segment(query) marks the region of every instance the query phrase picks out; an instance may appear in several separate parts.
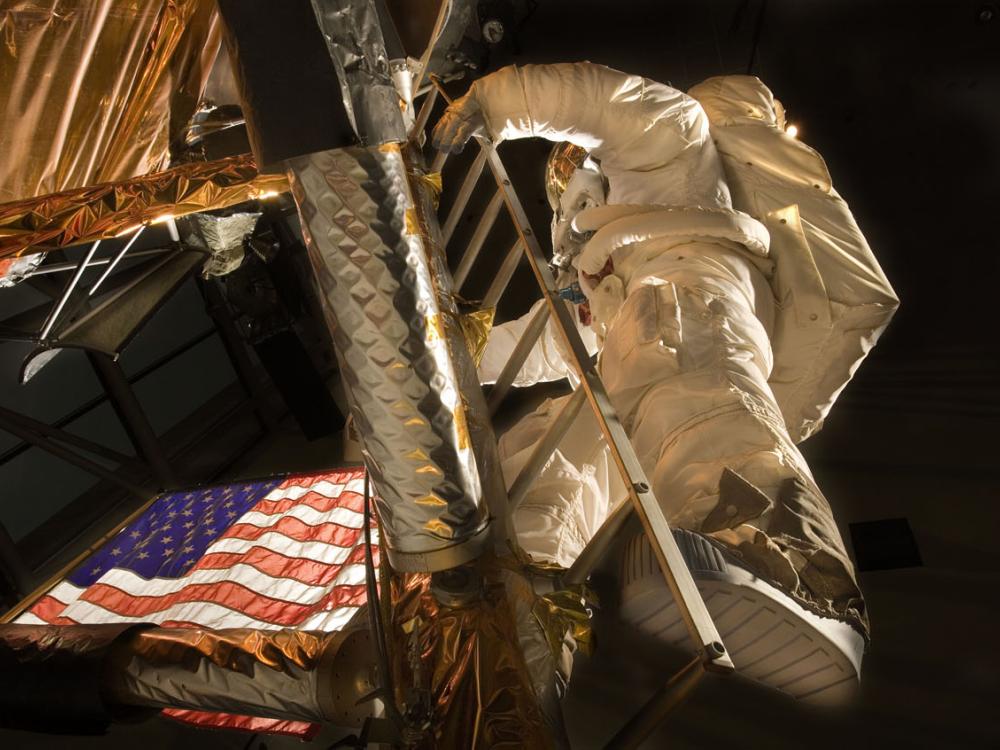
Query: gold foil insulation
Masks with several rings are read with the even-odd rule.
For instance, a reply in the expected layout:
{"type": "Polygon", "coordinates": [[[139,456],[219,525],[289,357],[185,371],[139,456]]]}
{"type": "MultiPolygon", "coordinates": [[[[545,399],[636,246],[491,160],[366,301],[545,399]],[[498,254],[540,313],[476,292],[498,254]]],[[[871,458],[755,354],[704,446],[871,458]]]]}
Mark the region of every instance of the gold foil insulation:
{"type": "Polygon", "coordinates": [[[171,137],[183,127],[194,112],[219,48],[220,36],[214,1],[206,0],[13,0],[0,6],[0,153],[0,204],[130,177],[162,169],[168,162],[171,137]]]}
{"type": "Polygon", "coordinates": [[[429,590],[430,577],[425,574],[407,574],[393,581],[395,604],[391,630],[396,686],[409,694],[397,696],[412,703],[425,695],[432,735],[416,748],[466,748],[470,750],[493,748],[551,748],[556,745],[548,730],[517,641],[517,625],[502,582],[488,581],[483,599],[467,607],[442,607],[429,590]]]}
{"type": "Polygon", "coordinates": [[[171,169],[127,180],[71,190],[56,194],[0,205],[0,259],[20,255],[26,251],[38,252],[115,236],[143,223],[153,221],[166,215],[177,216],[226,207],[251,199],[271,196],[289,189],[284,175],[259,175],[253,157],[247,154],[209,162],[186,163],[171,169]]]}
{"type": "Polygon", "coordinates": [[[592,594],[581,587],[574,587],[570,589],[554,591],[536,598],[532,607],[532,613],[545,635],[554,657],[558,657],[569,638],[575,648],[590,656],[594,647],[590,610],[587,605],[592,594]]]}
{"type": "Polygon", "coordinates": [[[489,333],[492,328],[495,314],[495,307],[460,314],[459,321],[470,354],[477,367],[480,363],[485,352],[489,333]]]}
{"type": "Polygon", "coordinates": [[[559,201],[576,169],[582,165],[587,155],[586,150],[569,142],[561,142],[554,145],[547,160],[545,171],[545,186],[549,205],[553,211],[558,211],[559,201]]]}

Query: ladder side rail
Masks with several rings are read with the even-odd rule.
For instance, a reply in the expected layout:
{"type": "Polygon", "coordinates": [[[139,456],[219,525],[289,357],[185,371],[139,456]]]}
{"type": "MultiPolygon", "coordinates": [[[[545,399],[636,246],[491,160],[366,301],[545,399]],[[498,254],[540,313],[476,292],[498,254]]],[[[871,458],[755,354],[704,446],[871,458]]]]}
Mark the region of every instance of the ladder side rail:
{"type": "Polygon", "coordinates": [[[650,488],[649,482],[571,318],[556,289],[553,277],[504,165],[492,143],[482,138],[477,138],[499,188],[503,191],[505,203],[547,305],[541,309],[548,309],[556,324],[586,394],[627,488],[633,505],[650,540],[662,572],[675,598],[692,638],[707,668],[730,673],[734,668],[716,627],[674,539],[665,515],[650,488]]]}

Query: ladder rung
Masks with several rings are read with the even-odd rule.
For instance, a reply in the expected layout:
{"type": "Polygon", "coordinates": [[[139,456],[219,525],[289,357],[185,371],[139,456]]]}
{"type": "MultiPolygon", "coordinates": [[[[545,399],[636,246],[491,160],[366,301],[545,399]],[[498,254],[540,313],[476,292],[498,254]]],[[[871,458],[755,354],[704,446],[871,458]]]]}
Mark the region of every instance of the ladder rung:
{"type": "Polygon", "coordinates": [[[585,546],[578,557],[564,574],[561,579],[564,586],[569,586],[583,584],[597,565],[602,559],[633,512],[633,504],[626,498],[609,515],[595,534],[585,546]]]}
{"type": "Polygon", "coordinates": [[[542,333],[550,316],[549,305],[543,305],[538,308],[504,366],[493,387],[488,400],[488,409],[491,419],[495,414],[532,349],[542,333]]]}
{"type": "Polygon", "coordinates": [[[453,275],[453,287],[456,292],[460,291],[471,269],[478,257],[480,251],[495,222],[503,203],[503,191],[497,190],[484,212],[453,275]]]}
{"type": "MultiPolygon", "coordinates": [[[[459,221],[474,190],[485,165],[487,154],[480,150],[466,175],[461,186],[442,229],[442,244],[446,247],[459,221]]],[[[439,171],[432,168],[432,171],[439,171]]]]}
{"type": "Polygon", "coordinates": [[[449,154],[444,151],[438,151],[435,155],[430,168],[431,174],[441,172],[449,154]]]}
{"type": "Polygon", "coordinates": [[[422,104],[414,124],[411,134],[411,139],[423,133],[437,99],[438,91],[436,87],[431,87],[427,94],[422,104]]]}
{"type": "Polygon", "coordinates": [[[495,307],[509,284],[522,258],[522,243],[518,237],[504,258],[499,269],[483,298],[483,308],[495,307]]]}
{"type": "Polygon", "coordinates": [[[529,487],[538,477],[541,471],[575,420],[586,400],[585,390],[577,388],[561,410],[533,451],[527,462],[512,484],[509,493],[509,512],[512,516],[523,499],[529,487]]]}

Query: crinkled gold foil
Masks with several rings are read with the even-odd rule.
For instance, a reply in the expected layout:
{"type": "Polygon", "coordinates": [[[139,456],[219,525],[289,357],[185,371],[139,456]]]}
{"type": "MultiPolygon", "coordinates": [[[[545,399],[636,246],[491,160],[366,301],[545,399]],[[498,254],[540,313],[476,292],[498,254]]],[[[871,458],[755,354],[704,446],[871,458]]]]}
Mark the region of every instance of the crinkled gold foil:
{"type": "Polygon", "coordinates": [[[193,114],[219,48],[220,30],[213,0],[101,0],[14,0],[0,6],[0,154],[0,201],[7,202],[122,179],[162,169],[167,164],[171,139],[193,114]]]}
{"type": "Polygon", "coordinates": [[[443,187],[442,176],[440,172],[430,173],[411,173],[429,192],[433,207],[436,209],[439,207],[439,202],[443,187]]]}
{"type": "Polygon", "coordinates": [[[228,670],[252,674],[258,663],[287,674],[293,666],[303,669],[317,668],[320,656],[330,637],[323,634],[293,630],[264,631],[252,629],[211,630],[196,628],[172,628],[138,632],[132,639],[131,650],[151,667],[192,663],[202,660],[228,670]]]}
{"type": "Polygon", "coordinates": [[[588,153],[585,149],[568,142],[561,142],[554,145],[547,160],[545,172],[545,184],[548,201],[553,211],[558,209],[559,201],[576,169],[582,165],[588,153]]]}
{"type": "Polygon", "coordinates": [[[272,195],[288,190],[287,179],[282,175],[259,175],[252,155],[247,154],[215,161],[187,163],[171,169],[131,179],[0,205],[0,258],[16,256],[28,250],[38,252],[114,236],[137,225],[154,220],[167,214],[175,216],[222,208],[251,199],[272,195]]]}
{"type": "Polygon", "coordinates": [[[467,607],[447,607],[439,604],[429,590],[430,577],[425,574],[410,574],[394,579],[393,586],[395,604],[390,637],[393,641],[395,683],[399,691],[399,702],[412,701],[423,691],[430,711],[430,738],[414,748],[551,748],[555,744],[547,729],[517,642],[517,626],[503,584],[489,575],[483,600],[467,607]]]}
{"type": "Polygon", "coordinates": [[[545,634],[555,658],[560,657],[567,636],[571,637],[577,648],[589,655],[593,650],[593,636],[591,624],[591,615],[587,605],[590,594],[581,587],[575,587],[571,589],[556,591],[540,596],[536,599],[532,608],[532,613],[545,634]]]}
{"type": "Polygon", "coordinates": [[[495,314],[495,308],[486,308],[488,309],[477,310],[459,315],[459,322],[466,341],[467,346],[475,364],[479,365],[485,352],[489,333],[492,328],[495,314]]]}

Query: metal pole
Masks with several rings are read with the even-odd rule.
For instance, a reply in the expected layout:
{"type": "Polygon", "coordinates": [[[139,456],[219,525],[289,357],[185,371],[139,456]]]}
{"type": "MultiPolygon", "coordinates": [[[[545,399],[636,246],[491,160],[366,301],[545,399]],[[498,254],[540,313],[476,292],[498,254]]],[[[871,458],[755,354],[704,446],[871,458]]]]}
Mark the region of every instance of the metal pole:
{"type": "MultiPolygon", "coordinates": [[[[61,264],[43,265],[26,275],[29,278],[53,274],[75,269],[79,265],[76,263],[59,263],[61,264]]],[[[174,247],[156,248],[135,252],[130,257],[134,259],[136,258],[153,256],[173,252],[177,249],[174,247]]],[[[100,258],[92,260],[88,265],[88,269],[106,265],[110,263],[112,259],[106,258],[100,258]]]]}
{"type": "Polygon", "coordinates": [[[604,750],[631,750],[638,747],[663,721],[671,710],[679,704],[691,691],[705,673],[703,661],[699,654],[653,695],[650,699],[606,745],[604,750]]]}
{"type": "Polygon", "coordinates": [[[136,450],[148,463],[153,475],[162,488],[176,486],[177,480],[168,462],[157,437],[119,364],[105,354],[94,352],[88,352],[88,356],[102,385],[105,389],[118,416],[136,450]]]}
{"type": "Polygon", "coordinates": [[[569,586],[585,583],[590,574],[604,556],[632,513],[633,507],[631,503],[626,500],[619,504],[605,520],[594,536],[590,540],[570,567],[561,577],[563,584],[569,586]]]}
{"type": "Polygon", "coordinates": [[[40,436],[72,445],[120,464],[130,464],[134,462],[134,457],[126,455],[105,446],[36,420],[0,406],[0,414],[9,420],[17,422],[26,429],[36,431],[40,436]]]}
{"type": "Polygon", "coordinates": [[[475,230],[453,275],[454,292],[459,292],[479,254],[484,242],[495,222],[499,212],[503,205],[503,193],[498,190],[487,206],[475,230]]]}
{"type": "Polygon", "coordinates": [[[562,440],[569,428],[574,422],[586,400],[585,392],[579,387],[563,407],[533,451],[526,464],[513,482],[509,491],[510,514],[513,515],[523,499],[529,487],[537,478],[542,469],[562,440]]]}
{"type": "Polygon", "coordinates": [[[649,482],[606,390],[579,335],[574,322],[561,299],[557,296],[554,279],[521,203],[512,187],[508,174],[493,145],[484,139],[479,139],[480,147],[485,151],[497,185],[504,191],[506,204],[514,225],[525,246],[528,259],[537,281],[545,296],[547,307],[557,319],[557,327],[587,395],[609,447],[610,452],[628,489],[630,497],[688,629],[708,668],[722,672],[733,672],[734,665],[722,645],[720,636],[674,538],[663,510],[649,486],[649,482]]]}
{"type": "Polygon", "coordinates": [[[501,264],[492,283],[484,296],[483,307],[488,308],[496,306],[511,280],[522,258],[521,243],[520,239],[516,239],[501,264]]]}
{"type": "Polygon", "coordinates": [[[436,88],[431,88],[428,92],[418,114],[410,134],[410,138],[417,138],[419,134],[423,132],[425,128],[437,98],[438,92],[436,88]]]}
{"type": "Polygon", "coordinates": [[[145,229],[145,225],[140,225],[136,230],[128,241],[116,255],[109,261],[105,270],[88,292],[88,296],[92,296],[96,293],[98,289],[113,271],[117,265],[132,246],[142,234],[145,229]]]}
{"type": "Polygon", "coordinates": [[[91,259],[101,243],[101,240],[97,240],[92,245],[83,259],[79,264],[76,272],[54,308],[50,313],[46,320],[40,333],[39,338],[43,340],[47,338],[59,315],[63,310],[71,295],[86,270],[91,259]]]}
{"type": "Polygon", "coordinates": [[[446,247],[458,223],[481,175],[486,162],[486,153],[481,151],[476,157],[465,177],[441,231],[442,235],[442,245],[446,247]]]}
{"type": "Polygon", "coordinates": [[[542,333],[550,316],[549,307],[544,305],[538,308],[511,354],[495,383],[488,399],[487,406],[491,419],[495,414],[532,349],[542,333]]]}
{"type": "Polygon", "coordinates": [[[253,402],[255,411],[265,431],[277,428],[277,420],[267,407],[267,401],[263,386],[242,338],[239,334],[228,307],[215,281],[198,279],[198,284],[206,304],[206,310],[214,322],[232,365],[242,386],[253,402]]]}
{"type": "Polygon", "coordinates": [[[431,174],[440,173],[449,155],[447,152],[441,151],[436,153],[429,170],[431,174]]]}

